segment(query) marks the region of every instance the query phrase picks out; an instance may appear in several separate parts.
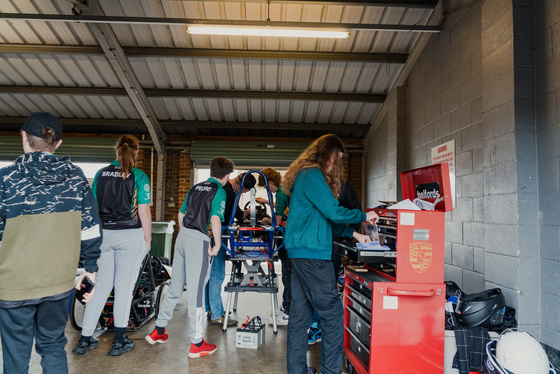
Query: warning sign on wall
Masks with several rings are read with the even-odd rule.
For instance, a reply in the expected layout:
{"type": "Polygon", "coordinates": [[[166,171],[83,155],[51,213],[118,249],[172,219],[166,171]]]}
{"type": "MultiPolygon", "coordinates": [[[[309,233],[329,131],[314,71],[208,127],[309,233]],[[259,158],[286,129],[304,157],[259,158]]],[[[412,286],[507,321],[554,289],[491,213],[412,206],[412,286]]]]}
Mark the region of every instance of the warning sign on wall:
{"type": "Polygon", "coordinates": [[[450,177],[450,183],[453,207],[456,207],[455,198],[455,166],[454,168],[455,160],[455,139],[435,147],[431,148],[432,165],[443,163],[448,163],[449,167],[450,177]]]}

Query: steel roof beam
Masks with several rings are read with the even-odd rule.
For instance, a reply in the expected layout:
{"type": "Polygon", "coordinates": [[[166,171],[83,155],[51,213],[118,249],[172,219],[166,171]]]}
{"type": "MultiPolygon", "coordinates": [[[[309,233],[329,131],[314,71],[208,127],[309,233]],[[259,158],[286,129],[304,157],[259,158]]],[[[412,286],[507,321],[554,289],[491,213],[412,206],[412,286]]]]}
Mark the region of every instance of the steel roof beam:
{"type": "MultiPolygon", "coordinates": [[[[369,129],[370,124],[331,124],[309,123],[271,123],[263,122],[203,121],[171,120],[159,121],[163,128],[179,128],[220,129],[252,129],[265,130],[268,128],[276,130],[307,130],[330,131],[355,131],[364,132],[369,129]]],[[[140,130],[145,129],[144,122],[140,119],[116,119],[74,118],[60,118],[62,125],[87,126],[114,127],[120,126],[125,127],[134,127],[140,130]]],[[[22,125],[25,121],[27,117],[0,117],[0,124],[22,125]]]]}
{"type": "Polygon", "coordinates": [[[401,32],[438,33],[442,30],[442,26],[420,25],[380,24],[305,22],[260,21],[244,20],[202,19],[176,18],[148,17],[107,16],[105,15],[74,15],[19,13],[0,13],[0,20],[9,20],[61,22],[83,23],[87,23],[100,25],[105,24],[136,24],[159,25],[169,26],[171,25],[186,26],[191,24],[204,25],[208,24],[217,25],[251,26],[262,27],[274,26],[279,27],[318,28],[330,28],[356,30],[401,32]]]}
{"type": "MultiPolygon", "coordinates": [[[[136,76],[132,67],[120,45],[116,36],[109,24],[91,22],[88,26],[100,45],[113,69],[127,93],[137,111],[145,124],[153,140],[155,149],[159,155],[163,155],[165,146],[165,134],[149,101],[142,89],[141,85],[136,76]]],[[[97,0],[92,0],[85,3],[80,6],[81,10],[86,12],[87,16],[79,15],[82,17],[105,18],[106,16],[97,0]]],[[[74,18],[77,14],[70,16],[74,18]]]]}
{"type": "MultiPolygon", "coordinates": [[[[214,58],[292,60],[335,61],[381,63],[404,64],[407,60],[409,54],[401,53],[367,53],[345,52],[308,52],[290,51],[236,50],[214,49],[176,48],[142,47],[121,47],[127,56],[158,56],[165,57],[214,58]]],[[[0,53],[37,53],[60,54],[102,54],[103,50],[99,47],[95,46],[50,45],[30,44],[0,44],[0,53]]]]}
{"type": "MultiPolygon", "coordinates": [[[[389,0],[334,0],[330,1],[320,0],[205,0],[212,2],[244,2],[259,3],[282,4],[310,4],[333,5],[373,6],[388,7],[403,7],[410,8],[433,9],[437,4],[439,0],[397,0],[393,1],[389,0]]],[[[176,0],[162,0],[165,1],[178,1],[176,0]]]]}
{"type": "MultiPolygon", "coordinates": [[[[199,98],[232,99],[269,99],[288,100],[321,101],[361,102],[380,103],[384,103],[386,95],[380,94],[309,93],[297,92],[271,92],[249,91],[220,91],[198,90],[168,89],[143,89],[144,94],[148,97],[176,97],[199,98]]],[[[0,93],[21,94],[73,95],[98,96],[128,96],[127,90],[123,88],[76,87],[34,86],[4,86],[0,85],[0,93]]]]}

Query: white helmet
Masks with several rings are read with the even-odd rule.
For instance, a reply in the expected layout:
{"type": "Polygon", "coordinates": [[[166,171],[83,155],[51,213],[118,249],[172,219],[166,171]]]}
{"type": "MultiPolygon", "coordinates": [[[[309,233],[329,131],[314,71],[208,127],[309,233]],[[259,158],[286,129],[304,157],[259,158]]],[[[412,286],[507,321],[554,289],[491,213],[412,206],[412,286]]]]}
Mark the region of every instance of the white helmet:
{"type": "Polygon", "coordinates": [[[486,373],[493,374],[543,374],[556,373],[554,369],[550,364],[547,356],[541,344],[526,332],[519,332],[507,330],[500,337],[498,341],[491,341],[487,346],[487,359],[485,364],[486,373]]]}

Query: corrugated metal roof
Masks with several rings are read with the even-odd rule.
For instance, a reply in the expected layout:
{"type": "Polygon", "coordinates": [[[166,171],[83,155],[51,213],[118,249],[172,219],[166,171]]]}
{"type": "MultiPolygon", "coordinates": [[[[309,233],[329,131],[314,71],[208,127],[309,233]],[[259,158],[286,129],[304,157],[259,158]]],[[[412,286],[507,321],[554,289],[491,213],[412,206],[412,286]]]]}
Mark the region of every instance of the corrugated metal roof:
{"type": "MultiPolygon", "coordinates": [[[[109,23],[110,28],[118,41],[118,48],[146,48],[125,56],[140,85],[131,90],[200,90],[201,95],[149,95],[148,102],[166,134],[306,137],[333,131],[343,137],[362,137],[381,106],[381,102],[350,100],[339,95],[386,95],[403,68],[403,61],[393,62],[411,52],[421,33],[366,30],[352,30],[347,40],[265,37],[203,36],[187,34],[185,25],[146,24],[126,23],[127,17],[153,17],[161,19],[178,19],[253,21],[306,22],[376,25],[427,25],[434,11],[435,2],[419,1],[401,2],[395,7],[372,0],[364,2],[298,2],[291,0],[267,3],[263,1],[194,1],[164,0],[158,1],[98,0],[103,16],[122,17],[123,23],[109,23]],[[308,97],[271,97],[268,93],[308,94],[308,97]],[[264,51],[272,54],[254,57],[248,56],[245,51],[264,51]],[[375,60],[373,54],[381,54],[394,61],[375,60]],[[262,93],[262,98],[248,97],[248,93],[262,93]],[[220,56],[212,55],[203,51],[219,51],[220,56]],[[234,94],[222,98],[219,93],[234,94]],[[197,55],[187,55],[196,48],[197,55]],[[353,60],[351,55],[363,54],[353,60]],[[320,53],[339,53],[326,56],[320,53]],[[321,98],[311,94],[325,94],[321,98]]],[[[22,20],[9,18],[0,20],[0,131],[12,131],[32,111],[48,111],[65,119],[65,130],[71,132],[148,133],[148,128],[142,124],[137,103],[122,88],[130,88],[115,71],[91,29],[92,23],[45,20],[22,20]],[[57,92],[61,88],[115,88],[102,94],[92,91],[71,93],[57,92]],[[34,87],[49,87],[53,89],[34,93],[34,87]],[[59,46],[71,47],[63,50],[59,46]]],[[[32,2],[25,0],[13,0],[0,2],[0,13],[40,15],[71,15],[72,1],[32,2]]]]}

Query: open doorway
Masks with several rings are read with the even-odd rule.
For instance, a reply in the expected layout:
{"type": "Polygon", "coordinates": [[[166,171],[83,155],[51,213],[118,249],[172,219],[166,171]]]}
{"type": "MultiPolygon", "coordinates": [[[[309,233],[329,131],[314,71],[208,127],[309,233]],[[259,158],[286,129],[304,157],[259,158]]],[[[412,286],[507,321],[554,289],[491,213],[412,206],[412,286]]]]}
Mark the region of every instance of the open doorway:
{"type": "MultiPolygon", "coordinates": [[[[196,167],[194,170],[194,184],[207,180],[210,176],[210,172],[209,168],[205,167],[196,167]]],[[[258,174],[253,174],[257,180],[257,185],[255,185],[255,197],[268,198],[265,188],[258,186],[258,174]]],[[[241,174],[250,170],[261,170],[256,168],[246,168],[242,169],[235,169],[233,173],[230,174],[230,180],[241,174]]],[[[241,195],[239,204],[240,208],[244,208],[246,204],[250,201],[250,192],[241,195]]],[[[275,168],[284,178],[284,176],[288,168],[275,168]]]]}

